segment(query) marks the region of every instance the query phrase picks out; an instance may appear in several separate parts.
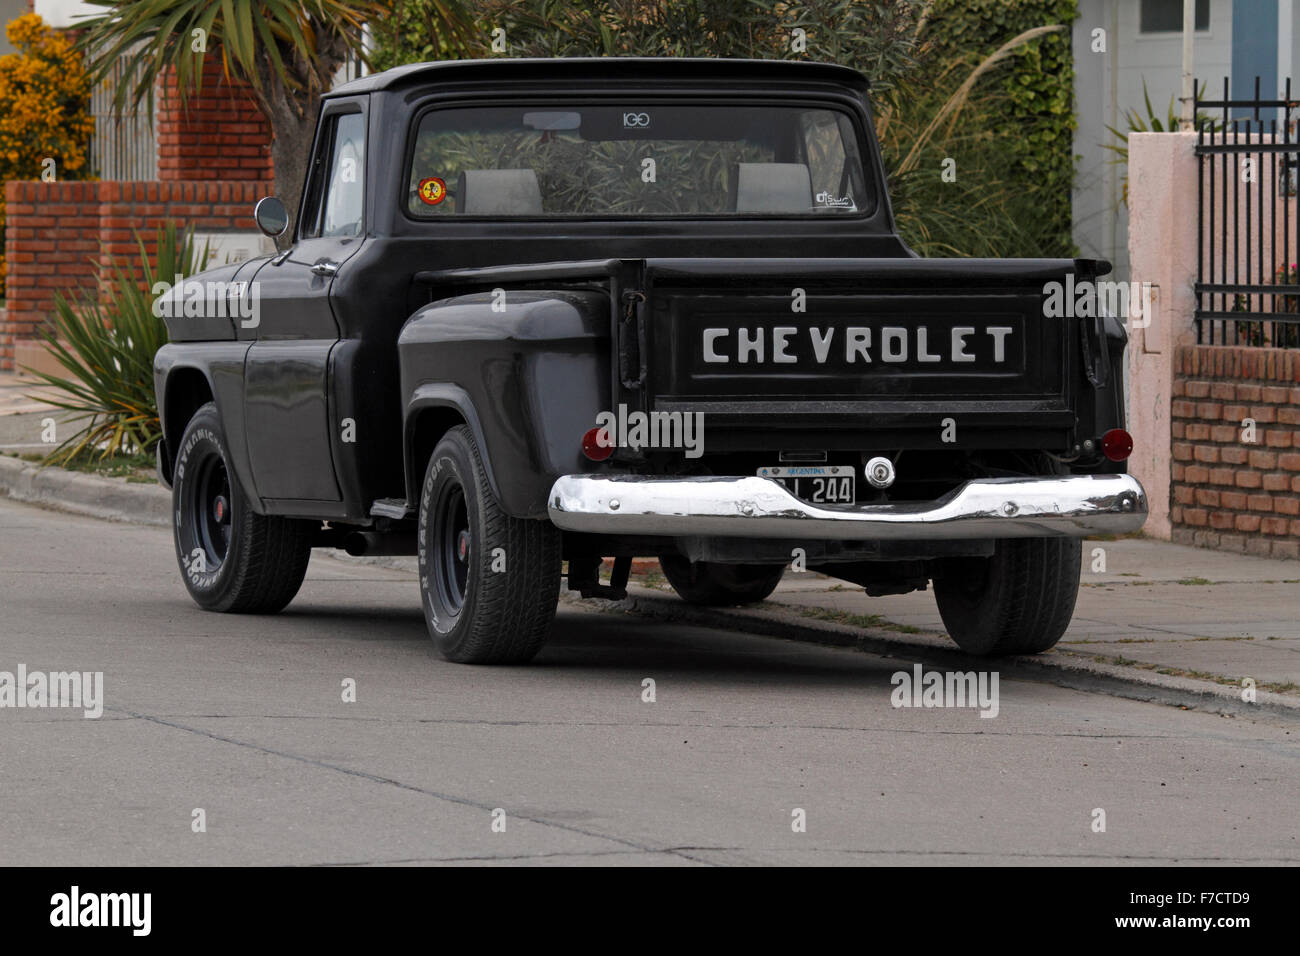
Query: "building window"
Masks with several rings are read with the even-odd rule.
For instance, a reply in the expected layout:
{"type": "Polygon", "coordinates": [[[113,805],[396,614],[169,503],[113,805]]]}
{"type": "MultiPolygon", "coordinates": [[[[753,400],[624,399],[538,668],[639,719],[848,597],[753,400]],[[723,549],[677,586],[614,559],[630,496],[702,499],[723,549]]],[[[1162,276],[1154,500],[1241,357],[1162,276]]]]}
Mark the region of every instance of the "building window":
{"type": "MultiPolygon", "coordinates": [[[[1181,32],[1183,25],[1183,0],[1141,0],[1140,9],[1140,29],[1141,33],[1181,32]]],[[[1196,31],[1207,31],[1209,27],[1210,0],[1196,0],[1195,6],[1194,27],[1196,31]]]]}

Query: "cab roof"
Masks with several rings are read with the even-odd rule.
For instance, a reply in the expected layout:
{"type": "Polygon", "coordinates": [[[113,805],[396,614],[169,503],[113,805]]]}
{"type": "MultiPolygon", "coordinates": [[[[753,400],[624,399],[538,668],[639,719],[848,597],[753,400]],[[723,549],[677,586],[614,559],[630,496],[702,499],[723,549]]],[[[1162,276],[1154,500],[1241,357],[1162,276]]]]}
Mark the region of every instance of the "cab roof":
{"type": "Polygon", "coordinates": [[[851,68],[829,63],[812,61],[706,58],[597,57],[567,57],[563,58],[503,58],[439,61],[404,65],[341,84],[327,93],[326,97],[345,96],[414,86],[424,82],[446,82],[539,81],[596,79],[633,82],[638,80],[705,81],[832,83],[864,91],[869,87],[866,77],[851,68]]]}

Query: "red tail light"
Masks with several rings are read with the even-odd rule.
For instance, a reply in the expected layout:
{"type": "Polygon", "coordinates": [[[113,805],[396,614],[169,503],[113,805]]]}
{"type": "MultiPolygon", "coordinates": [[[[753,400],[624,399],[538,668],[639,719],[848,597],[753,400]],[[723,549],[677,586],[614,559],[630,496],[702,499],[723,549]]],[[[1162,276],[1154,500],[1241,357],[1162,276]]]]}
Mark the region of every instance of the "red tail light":
{"type": "Polygon", "coordinates": [[[614,450],[614,446],[606,430],[599,427],[594,427],[584,433],[581,444],[583,454],[590,460],[599,462],[608,459],[614,450]]]}
{"type": "Polygon", "coordinates": [[[1107,459],[1117,462],[1126,460],[1131,454],[1133,450],[1133,438],[1125,429],[1113,429],[1103,435],[1101,442],[1102,451],[1107,459]]]}

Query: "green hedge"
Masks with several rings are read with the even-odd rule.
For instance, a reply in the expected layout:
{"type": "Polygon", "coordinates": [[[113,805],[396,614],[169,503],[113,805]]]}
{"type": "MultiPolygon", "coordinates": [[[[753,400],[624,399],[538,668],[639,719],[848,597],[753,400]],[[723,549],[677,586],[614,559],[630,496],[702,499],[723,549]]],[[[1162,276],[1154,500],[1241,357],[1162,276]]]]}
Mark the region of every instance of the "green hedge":
{"type": "MultiPolygon", "coordinates": [[[[1078,252],[1071,236],[1071,200],[1074,181],[1073,133],[1077,125],[1073,98],[1074,70],[1069,30],[1042,37],[1013,53],[1013,63],[1005,65],[987,82],[999,85],[1006,107],[1004,118],[989,129],[1006,162],[1003,177],[1037,199],[1040,210],[1039,248],[1021,250],[1007,254],[1072,256],[1078,252]]],[[[935,46],[927,56],[941,62],[965,56],[973,66],[985,55],[1026,30],[1048,24],[1071,24],[1078,16],[1076,0],[935,0],[926,34],[935,46]]]]}

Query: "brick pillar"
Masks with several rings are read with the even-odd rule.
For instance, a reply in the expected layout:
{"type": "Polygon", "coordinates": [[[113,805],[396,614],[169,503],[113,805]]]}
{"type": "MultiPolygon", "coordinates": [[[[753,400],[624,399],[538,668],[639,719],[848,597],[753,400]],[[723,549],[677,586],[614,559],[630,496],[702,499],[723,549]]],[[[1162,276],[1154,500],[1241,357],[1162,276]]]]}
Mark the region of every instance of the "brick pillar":
{"type": "Polygon", "coordinates": [[[271,127],[249,94],[247,85],[226,79],[219,56],[210,51],[204,61],[201,91],[190,90],[183,107],[180,102],[175,75],[171,71],[160,80],[157,124],[158,174],[160,181],[257,181],[270,184],[274,178],[270,151],[271,127]]]}

